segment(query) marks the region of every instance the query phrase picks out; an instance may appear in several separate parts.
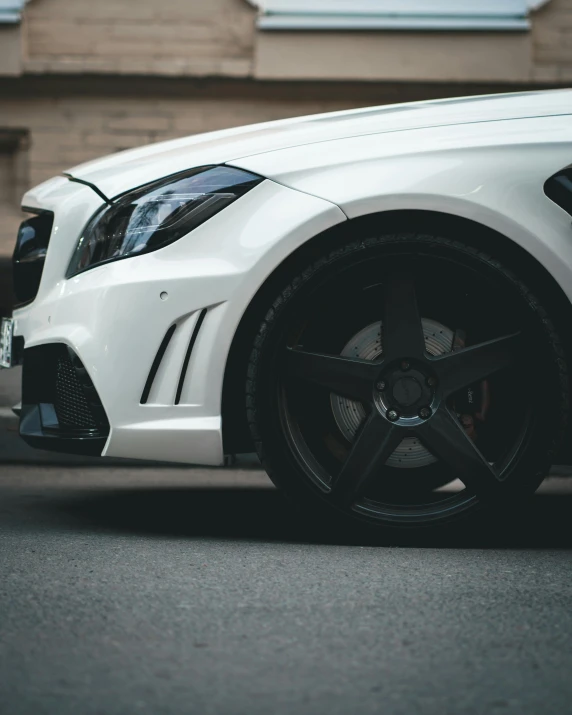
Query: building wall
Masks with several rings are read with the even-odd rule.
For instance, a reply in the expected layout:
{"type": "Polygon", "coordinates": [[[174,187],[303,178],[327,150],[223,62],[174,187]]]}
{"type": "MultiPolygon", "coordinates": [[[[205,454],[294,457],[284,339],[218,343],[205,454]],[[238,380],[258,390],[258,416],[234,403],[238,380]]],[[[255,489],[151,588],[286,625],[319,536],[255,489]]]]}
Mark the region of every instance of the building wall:
{"type": "Polygon", "coordinates": [[[93,73],[195,76],[213,75],[234,76],[247,76],[251,74],[254,49],[254,9],[243,0],[89,0],[32,0],[26,7],[22,29],[24,45],[24,71],[36,73],[93,73]]]}
{"type": "Polygon", "coordinates": [[[20,75],[22,71],[22,61],[23,55],[21,43],[21,28],[17,25],[8,24],[6,25],[0,25],[0,76],[9,76],[20,75]]]}
{"type": "Polygon", "coordinates": [[[476,33],[410,32],[261,32],[257,38],[257,52],[255,62],[255,76],[266,79],[325,80],[346,79],[346,80],[455,82],[529,82],[531,59],[531,33],[476,33]]]}
{"type": "Polygon", "coordinates": [[[572,82],[572,0],[552,0],[534,14],[534,21],[531,34],[533,66],[531,76],[531,80],[557,82],[564,84],[572,82]]]}
{"type": "MultiPolygon", "coordinates": [[[[12,48],[6,72],[14,73],[19,65],[24,73],[81,73],[147,75],[251,77],[269,79],[297,79],[477,82],[568,82],[572,76],[572,0],[552,0],[531,15],[532,30],[525,33],[479,32],[475,33],[339,32],[262,32],[255,29],[256,11],[244,0],[91,0],[29,0],[21,29],[22,52],[21,63],[15,61],[12,48]]],[[[6,47],[9,38],[13,49],[15,39],[6,37],[0,40],[0,75],[2,71],[2,46],[6,47]]]]}
{"type": "Polygon", "coordinates": [[[552,0],[531,15],[531,31],[522,33],[492,32],[263,32],[257,33],[254,72],[255,76],[268,79],[364,79],[381,81],[514,82],[522,83],[543,82],[566,83],[572,81],[572,0],[552,0]]]}
{"type": "Polygon", "coordinates": [[[532,28],[528,33],[470,33],[256,32],[255,11],[245,0],[160,0],[31,0],[26,7],[23,24],[17,31],[21,36],[21,61],[16,61],[14,49],[20,41],[15,29],[0,29],[0,74],[29,73],[80,73],[191,76],[221,76],[287,79],[338,79],[426,81],[567,82],[572,76],[572,0],[552,0],[531,16],[532,28]]]}

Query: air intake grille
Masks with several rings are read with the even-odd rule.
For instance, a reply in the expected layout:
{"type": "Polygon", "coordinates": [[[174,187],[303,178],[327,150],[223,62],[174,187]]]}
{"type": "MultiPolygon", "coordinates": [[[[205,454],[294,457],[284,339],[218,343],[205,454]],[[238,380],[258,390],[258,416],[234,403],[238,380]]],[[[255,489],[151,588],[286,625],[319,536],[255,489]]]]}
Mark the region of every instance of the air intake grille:
{"type": "Polygon", "coordinates": [[[98,425],[92,413],[74,367],[68,355],[60,355],[57,361],[55,391],[57,396],[54,405],[60,426],[76,429],[97,429],[98,425]]]}
{"type": "Polygon", "coordinates": [[[42,406],[41,413],[43,417],[53,415],[53,419],[49,419],[42,423],[44,428],[52,433],[57,432],[73,437],[106,437],[109,433],[109,423],[96,389],[79,357],[66,345],[55,343],[24,349],[22,389],[22,406],[30,411],[34,406],[42,406]]]}
{"type": "Polygon", "coordinates": [[[26,304],[34,300],[38,292],[55,216],[51,211],[42,211],[37,215],[25,221],[20,225],[13,257],[13,279],[15,303],[16,307],[26,304]]]}

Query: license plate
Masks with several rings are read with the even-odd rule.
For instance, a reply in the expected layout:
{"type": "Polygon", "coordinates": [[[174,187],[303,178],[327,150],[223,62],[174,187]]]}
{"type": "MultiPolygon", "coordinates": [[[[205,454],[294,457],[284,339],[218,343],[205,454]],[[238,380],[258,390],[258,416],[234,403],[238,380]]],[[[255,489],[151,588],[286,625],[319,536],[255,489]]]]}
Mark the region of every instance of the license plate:
{"type": "Polygon", "coordinates": [[[13,357],[12,352],[14,323],[13,319],[3,318],[0,327],[0,368],[11,368],[13,365],[13,357]]]}

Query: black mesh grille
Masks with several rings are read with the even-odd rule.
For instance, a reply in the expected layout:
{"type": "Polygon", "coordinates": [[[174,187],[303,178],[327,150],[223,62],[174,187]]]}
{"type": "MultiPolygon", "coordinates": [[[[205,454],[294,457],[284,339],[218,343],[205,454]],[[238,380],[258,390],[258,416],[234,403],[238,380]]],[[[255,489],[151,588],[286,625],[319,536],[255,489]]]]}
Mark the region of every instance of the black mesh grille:
{"type": "Polygon", "coordinates": [[[97,429],[98,426],[88,403],[74,367],[68,355],[60,355],[57,361],[55,390],[56,396],[54,407],[61,427],[71,427],[77,429],[97,429]]]}
{"type": "Polygon", "coordinates": [[[73,436],[90,437],[106,437],[109,433],[109,423],[100,399],[84,365],[72,349],[62,344],[51,344],[24,349],[22,391],[22,406],[30,409],[34,406],[43,405],[41,410],[44,427],[52,433],[58,432],[73,436]],[[54,419],[50,419],[50,409],[54,419]]]}

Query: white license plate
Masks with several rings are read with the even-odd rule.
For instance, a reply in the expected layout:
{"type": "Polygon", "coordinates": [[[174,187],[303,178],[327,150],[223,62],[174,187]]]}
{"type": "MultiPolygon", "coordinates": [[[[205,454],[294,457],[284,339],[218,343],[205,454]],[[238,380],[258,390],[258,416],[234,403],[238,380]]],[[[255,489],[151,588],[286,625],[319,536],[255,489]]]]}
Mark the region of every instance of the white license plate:
{"type": "Polygon", "coordinates": [[[0,368],[11,368],[13,364],[12,361],[12,355],[13,335],[14,323],[13,319],[3,318],[0,327],[0,368]]]}

